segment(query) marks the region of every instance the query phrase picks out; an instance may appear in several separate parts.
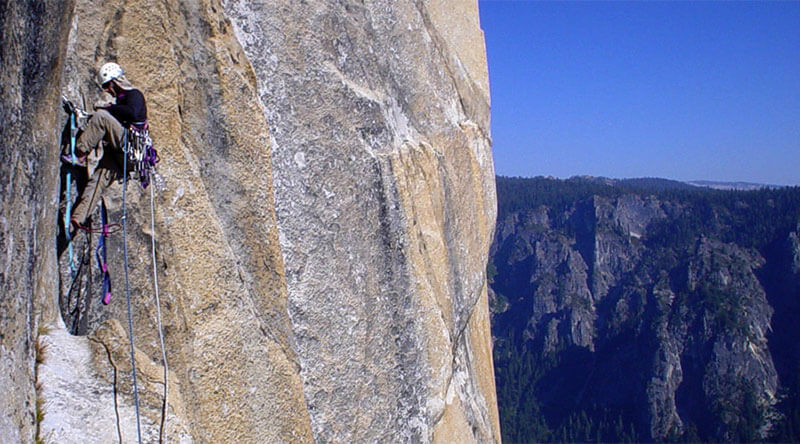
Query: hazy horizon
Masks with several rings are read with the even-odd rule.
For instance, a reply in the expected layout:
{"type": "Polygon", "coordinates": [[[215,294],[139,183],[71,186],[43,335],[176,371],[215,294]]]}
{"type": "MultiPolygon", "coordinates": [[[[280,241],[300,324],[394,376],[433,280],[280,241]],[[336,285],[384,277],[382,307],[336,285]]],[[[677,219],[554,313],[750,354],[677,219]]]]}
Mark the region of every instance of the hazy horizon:
{"type": "Polygon", "coordinates": [[[480,0],[481,19],[486,41],[492,100],[492,132],[496,174],[508,176],[552,176],[657,177],[681,181],[744,182],[775,185],[800,185],[800,31],[800,2],[555,2],[480,0]]]}
{"type": "Polygon", "coordinates": [[[652,179],[673,181],[690,184],[704,183],[715,184],[735,184],[774,187],[789,187],[800,186],[800,184],[790,184],[786,185],[773,183],[768,183],[744,181],[711,180],[703,179],[682,180],[666,177],[649,176],[621,177],[600,176],[584,174],[577,174],[566,177],[562,176],[546,175],[512,175],[497,173],[495,175],[501,177],[531,179],[542,177],[551,179],[566,180],[577,178],[589,178],[598,179],[621,180],[652,179]]]}

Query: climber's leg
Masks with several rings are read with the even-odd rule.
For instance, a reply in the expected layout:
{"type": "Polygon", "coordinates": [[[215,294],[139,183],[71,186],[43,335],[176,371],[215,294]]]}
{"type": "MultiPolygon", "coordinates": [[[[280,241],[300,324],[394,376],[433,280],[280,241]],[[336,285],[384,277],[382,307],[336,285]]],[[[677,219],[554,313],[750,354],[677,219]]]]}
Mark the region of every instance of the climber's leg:
{"type": "Polygon", "coordinates": [[[108,152],[100,161],[93,173],[89,178],[87,184],[82,193],[78,202],[73,209],[72,214],[72,219],[83,225],[89,217],[108,187],[118,175],[118,170],[115,159],[108,152]]]}
{"type": "Polygon", "coordinates": [[[124,138],[124,128],[107,110],[101,109],[94,113],[90,119],[86,128],[78,138],[76,146],[76,154],[82,157],[90,153],[102,141],[107,142],[107,146],[111,146],[119,149],[123,146],[124,138]]]}

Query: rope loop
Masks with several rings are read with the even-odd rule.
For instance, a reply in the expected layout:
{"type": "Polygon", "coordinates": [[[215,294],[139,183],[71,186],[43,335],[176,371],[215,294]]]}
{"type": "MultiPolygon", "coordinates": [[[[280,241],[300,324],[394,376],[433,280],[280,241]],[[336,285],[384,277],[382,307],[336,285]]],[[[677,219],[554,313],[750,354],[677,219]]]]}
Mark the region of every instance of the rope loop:
{"type": "Polygon", "coordinates": [[[121,224],[110,224],[99,226],[88,226],[77,224],[76,227],[80,230],[85,232],[89,234],[101,234],[104,236],[108,236],[116,233],[121,230],[121,224]]]}

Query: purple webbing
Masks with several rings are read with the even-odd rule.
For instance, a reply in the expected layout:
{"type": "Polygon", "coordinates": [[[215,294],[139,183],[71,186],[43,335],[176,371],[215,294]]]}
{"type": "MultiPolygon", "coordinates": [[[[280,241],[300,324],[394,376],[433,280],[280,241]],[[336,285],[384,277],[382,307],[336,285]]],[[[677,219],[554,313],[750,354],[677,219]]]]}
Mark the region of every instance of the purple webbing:
{"type": "Polygon", "coordinates": [[[145,152],[145,156],[144,160],[147,164],[154,167],[159,160],[156,150],[152,146],[148,146],[145,152]]]}

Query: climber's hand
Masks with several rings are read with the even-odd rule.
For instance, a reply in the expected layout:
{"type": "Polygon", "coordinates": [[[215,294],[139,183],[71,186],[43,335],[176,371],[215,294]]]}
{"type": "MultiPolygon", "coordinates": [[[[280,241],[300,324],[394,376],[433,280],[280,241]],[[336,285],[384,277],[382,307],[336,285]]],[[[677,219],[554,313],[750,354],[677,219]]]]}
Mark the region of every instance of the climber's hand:
{"type": "Polygon", "coordinates": [[[95,110],[108,108],[108,107],[112,104],[104,100],[100,100],[100,101],[95,102],[94,107],[95,110]]]}

